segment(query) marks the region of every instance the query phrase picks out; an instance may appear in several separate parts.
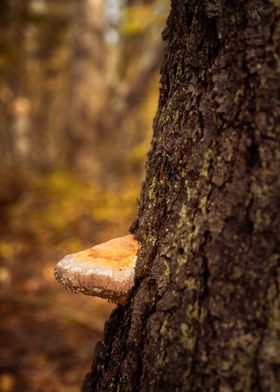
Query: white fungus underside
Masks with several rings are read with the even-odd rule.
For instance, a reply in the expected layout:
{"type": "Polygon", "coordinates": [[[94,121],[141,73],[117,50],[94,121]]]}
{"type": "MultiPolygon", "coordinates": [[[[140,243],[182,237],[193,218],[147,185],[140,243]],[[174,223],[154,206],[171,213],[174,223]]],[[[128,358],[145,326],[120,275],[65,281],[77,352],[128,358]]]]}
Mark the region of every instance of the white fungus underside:
{"type": "Polygon", "coordinates": [[[55,272],[56,279],[68,289],[74,292],[81,292],[88,295],[98,296],[104,298],[120,303],[124,303],[129,292],[132,288],[134,283],[134,270],[136,259],[132,262],[132,266],[123,268],[111,268],[103,264],[97,260],[92,260],[91,263],[84,262],[76,258],[75,254],[66,256],[56,265],[55,272]]]}

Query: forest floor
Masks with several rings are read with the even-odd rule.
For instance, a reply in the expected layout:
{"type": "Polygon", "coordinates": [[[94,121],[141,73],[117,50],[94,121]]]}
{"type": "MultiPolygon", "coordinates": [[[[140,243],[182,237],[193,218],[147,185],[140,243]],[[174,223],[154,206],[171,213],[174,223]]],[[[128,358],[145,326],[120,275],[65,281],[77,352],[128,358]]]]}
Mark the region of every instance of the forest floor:
{"type": "Polygon", "coordinates": [[[56,262],[66,254],[80,250],[116,236],[125,235],[136,211],[136,198],[139,192],[139,186],[133,178],[126,179],[116,191],[102,189],[81,181],[66,173],[58,172],[40,177],[26,173],[14,175],[7,172],[1,173],[0,196],[0,318],[0,391],[7,392],[35,392],[79,391],[85,375],[90,369],[95,343],[102,338],[104,323],[115,306],[101,299],[70,293],[57,284],[54,278],[53,271],[56,262]]]}

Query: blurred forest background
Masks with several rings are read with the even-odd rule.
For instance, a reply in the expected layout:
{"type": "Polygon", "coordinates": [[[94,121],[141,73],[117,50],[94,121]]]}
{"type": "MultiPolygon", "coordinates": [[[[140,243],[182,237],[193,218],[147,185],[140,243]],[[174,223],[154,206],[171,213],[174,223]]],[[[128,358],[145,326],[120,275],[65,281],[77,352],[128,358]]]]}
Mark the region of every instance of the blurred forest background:
{"type": "Polygon", "coordinates": [[[153,117],[157,107],[159,71],[162,53],[161,33],[169,10],[169,0],[0,0],[0,7],[0,232],[0,391],[78,391],[91,362],[95,342],[102,337],[103,325],[114,306],[105,301],[67,292],[56,283],[53,276],[53,268],[57,261],[66,254],[80,250],[116,236],[125,235],[136,211],[139,192],[144,173],[144,162],[150,144],[153,117]]]}

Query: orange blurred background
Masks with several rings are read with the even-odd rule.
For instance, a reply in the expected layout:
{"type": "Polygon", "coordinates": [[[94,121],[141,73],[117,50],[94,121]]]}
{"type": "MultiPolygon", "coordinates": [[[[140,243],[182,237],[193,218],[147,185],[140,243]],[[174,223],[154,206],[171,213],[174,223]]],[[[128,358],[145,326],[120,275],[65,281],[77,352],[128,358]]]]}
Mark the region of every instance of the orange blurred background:
{"type": "Polygon", "coordinates": [[[156,110],[158,95],[159,67],[162,54],[161,32],[165,23],[169,5],[167,0],[144,1],[120,0],[0,0],[0,152],[1,156],[0,177],[0,391],[78,391],[85,375],[89,370],[96,341],[102,338],[103,325],[115,306],[101,299],[73,294],[60,287],[54,279],[53,270],[57,261],[65,255],[117,236],[125,235],[136,213],[137,201],[144,175],[144,164],[152,133],[152,120],[156,110]]]}

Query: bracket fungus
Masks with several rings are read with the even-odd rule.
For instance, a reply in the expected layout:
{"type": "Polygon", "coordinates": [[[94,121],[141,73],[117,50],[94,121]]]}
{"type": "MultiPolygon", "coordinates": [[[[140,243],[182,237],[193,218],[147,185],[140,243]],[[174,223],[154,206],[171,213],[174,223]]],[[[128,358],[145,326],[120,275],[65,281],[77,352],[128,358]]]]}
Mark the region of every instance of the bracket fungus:
{"type": "Polygon", "coordinates": [[[96,296],[107,299],[118,304],[122,304],[126,303],[129,293],[134,284],[135,272],[135,265],[137,257],[137,252],[141,245],[135,238],[134,235],[128,235],[123,237],[115,238],[85,250],[65,256],[62,260],[59,261],[55,268],[55,276],[58,281],[68,289],[76,293],[81,292],[87,295],[96,296]]]}

